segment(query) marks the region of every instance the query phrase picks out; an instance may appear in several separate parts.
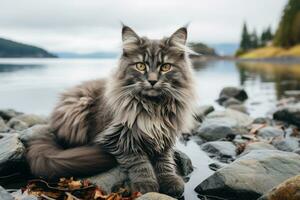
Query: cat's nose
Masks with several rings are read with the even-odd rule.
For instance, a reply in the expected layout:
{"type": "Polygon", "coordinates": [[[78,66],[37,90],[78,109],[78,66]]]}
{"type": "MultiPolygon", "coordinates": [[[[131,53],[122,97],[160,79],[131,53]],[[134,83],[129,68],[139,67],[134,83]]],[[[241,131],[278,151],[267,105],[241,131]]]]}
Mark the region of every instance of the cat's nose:
{"type": "Polygon", "coordinates": [[[157,82],[157,80],[148,80],[151,85],[154,86],[157,82]]]}

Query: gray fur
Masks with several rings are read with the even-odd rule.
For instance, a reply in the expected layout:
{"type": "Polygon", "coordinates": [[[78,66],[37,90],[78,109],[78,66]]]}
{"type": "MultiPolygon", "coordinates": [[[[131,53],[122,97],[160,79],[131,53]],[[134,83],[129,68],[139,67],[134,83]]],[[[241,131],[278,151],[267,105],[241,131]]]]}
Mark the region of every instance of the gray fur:
{"type": "MultiPolygon", "coordinates": [[[[123,53],[119,61],[119,65],[115,73],[108,80],[98,80],[87,82],[75,88],[64,93],[51,118],[51,124],[56,134],[55,143],[51,139],[47,140],[50,154],[42,153],[45,151],[39,151],[39,146],[44,145],[45,140],[36,141],[31,144],[27,155],[28,156],[33,174],[40,174],[44,170],[48,170],[47,176],[55,176],[54,171],[58,175],[62,175],[67,168],[59,166],[61,161],[51,155],[51,151],[57,153],[57,144],[65,148],[72,148],[75,154],[83,146],[94,149],[96,145],[114,157],[110,162],[107,156],[102,161],[105,167],[109,164],[114,165],[115,160],[128,171],[133,189],[141,192],[160,191],[167,194],[180,196],[184,189],[182,180],[176,175],[172,156],[172,149],[179,134],[190,130],[194,123],[193,114],[195,99],[194,81],[191,66],[187,54],[188,50],[185,46],[187,35],[186,28],[181,28],[169,37],[158,40],[151,40],[145,37],[139,37],[131,28],[124,26],[122,30],[123,53]],[[37,160],[51,160],[58,165],[53,166],[54,172],[49,168],[45,169],[44,163],[38,163],[37,160]],[[161,72],[160,67],[165,63],[169,63],[173,66],[169,72],[161,72]],[[134,66],[140,62],[146,64],[147,71],[138,71],[134,66]],[[152,86],[149,82],[156,83],[152,86]]],[[[68,161],[70,166],[73,161],[75,167],[81,163],[76,159],[68,161]]],[[[93,163],[101,169],[101,160],[93,163]]],[[[68,168],[68,174],[72,174],[72,170],[68,168]]]]}

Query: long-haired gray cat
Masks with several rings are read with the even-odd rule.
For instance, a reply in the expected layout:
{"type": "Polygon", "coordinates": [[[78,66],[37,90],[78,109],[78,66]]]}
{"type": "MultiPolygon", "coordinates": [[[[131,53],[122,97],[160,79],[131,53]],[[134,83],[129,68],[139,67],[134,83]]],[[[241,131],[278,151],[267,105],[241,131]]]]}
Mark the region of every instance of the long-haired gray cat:
{"type": "Polygon", "coordinates": [[[44,135],[30,142],[27,155],[31,170],[34,175],[50,178],[64,176],[82,175],[104,171],[113,167],[117,164],[126,169],[134,191],[147,192],[156,191],[175,196],[180,196],[184,189],[184,182],[175,172],[172,150],[178,135],[190,129],[193,122],[193,111],[195,95],[192,70],[187,53],[186,43],[187,35],[187,28],[180,28],[169,37],[158,40],[152,40],[145,37],[140,37],[129,27],[123,26],[122,32],[123,50],[116,72],[107,79],[90,81],[65,92],[52,114],[51,119],[51,125],[56,135],[44,135]]]}

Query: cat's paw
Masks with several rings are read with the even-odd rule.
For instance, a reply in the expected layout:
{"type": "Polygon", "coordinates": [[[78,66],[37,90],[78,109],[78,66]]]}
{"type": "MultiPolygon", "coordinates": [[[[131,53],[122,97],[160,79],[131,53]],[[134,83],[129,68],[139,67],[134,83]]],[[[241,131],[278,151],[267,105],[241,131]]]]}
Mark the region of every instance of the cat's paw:
{"type": "Polygon", "coordinates": [[[164,176],[160,177],[159,180],[160,192],[176,198],[180,198],[183,195],[184,191],[184,182],[182,178],[177,175],[173,174],[175,175],[164,176]]]}
{"type": "Polygon", "coordinates": [[[150,182],[146,181],[142,181],[144,182],[133,182],[132,185],[132,191],[137,192],[141,192],[143,194],[150,192],[157,192],[159,191],[159,187],[158,183],[151,181],[152,182],[148,181],[150,182]]]}

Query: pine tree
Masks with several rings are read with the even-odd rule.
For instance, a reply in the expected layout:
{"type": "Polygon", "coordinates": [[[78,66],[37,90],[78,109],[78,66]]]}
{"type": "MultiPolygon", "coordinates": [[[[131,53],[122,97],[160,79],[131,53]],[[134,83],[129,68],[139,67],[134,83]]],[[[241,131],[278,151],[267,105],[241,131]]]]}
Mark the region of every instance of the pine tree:
{"type": "Polygon", "coordinates": [[[289,0],[289,1],[284,10],[283,13],[279,26],[274,39],[274,44],[278,46],[287,47],[289,47],[300,43],[300,1],[298,0],[289,0]]]}
{"type": "Polygon", "coordinates": [[[251,48],[251,44],[250,35],[249,35],[247,26],[245,22],[244,23],[243,25],[242,36],[240,44],[240,48],[241,50],[245,50],[245,51],[250,49],[251,48]]]}
{"type": "Polygon", "coordinates": [[[273,36],[270,25],[267,29],[263,30],[263,31],[260,38],[259,46],[265,46],[269,41],[273,40],[273,36]]]}
{"type": "Polygon", "coordinates": [[[253,49],[258,47],[258,43],[259,43],[258,37],[255,28],[254,30],[250,37],[250,48],[253,49]]]}

